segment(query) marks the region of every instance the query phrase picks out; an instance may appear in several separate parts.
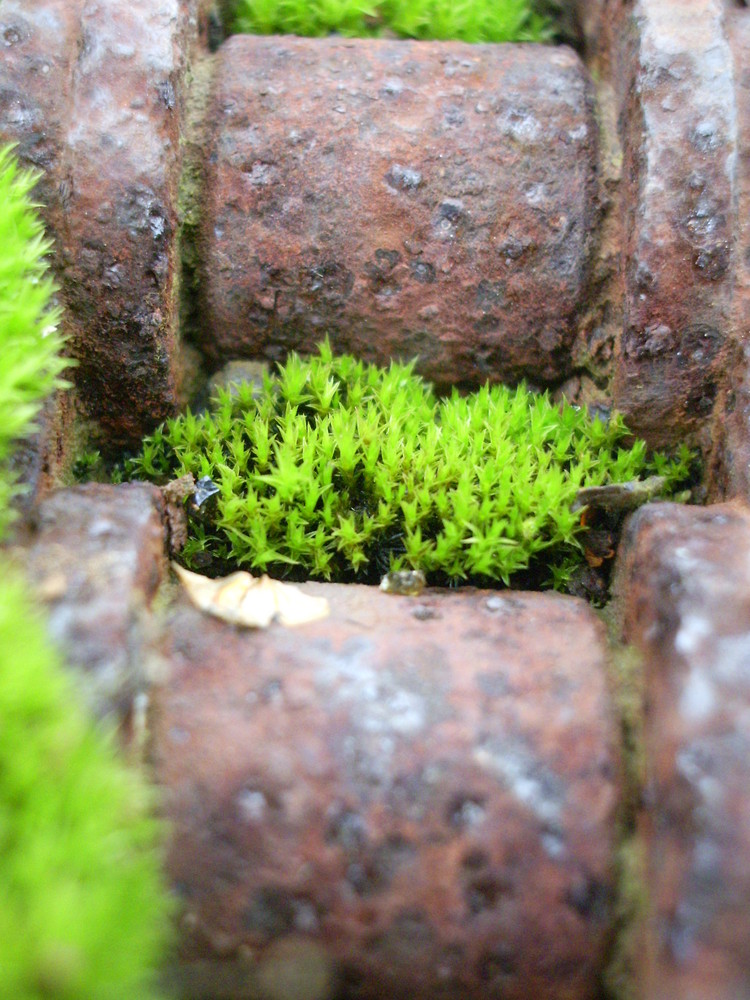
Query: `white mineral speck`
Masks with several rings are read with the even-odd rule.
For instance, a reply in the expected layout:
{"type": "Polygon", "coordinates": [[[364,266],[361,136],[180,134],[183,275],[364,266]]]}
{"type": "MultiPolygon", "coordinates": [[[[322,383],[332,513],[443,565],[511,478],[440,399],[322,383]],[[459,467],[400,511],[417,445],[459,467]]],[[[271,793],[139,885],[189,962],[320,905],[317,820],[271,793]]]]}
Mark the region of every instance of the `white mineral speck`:
{"type": "Polygon", "coordinates": [[[675,650],[684,657],[693,653],[700,647],[702,640],[711,634],[711,625],[709,621],[698,616],[690,615],[683,620],[675,638],[675,650]]]}
{"type": "Polygon", "coordinates": [[[533,206],[538,206],[544,204],[546,197],[546,189],[544,184],[532,184],[525,190],[525,197],[528,203],[533,206]]]}
{"type": "Polygon", "coordinates": [[[236,800],[239,812],[243,820],[249,823],[256,823],[261,821],[264,817],[267,805],[267,801],[265,795],[260,791],[249,789],[244,789],[237,796],[236,800]]]}
{"type": "Polygon", "coordinates": [[[679,708],[682,715],[687,721],[696,722],[706,719],[714,709],[716,704],[716,695],[714,687],[709,678],[706,670],[699,667],[693,667],[690,671],[688,678],[679,700],[679,708]]]}

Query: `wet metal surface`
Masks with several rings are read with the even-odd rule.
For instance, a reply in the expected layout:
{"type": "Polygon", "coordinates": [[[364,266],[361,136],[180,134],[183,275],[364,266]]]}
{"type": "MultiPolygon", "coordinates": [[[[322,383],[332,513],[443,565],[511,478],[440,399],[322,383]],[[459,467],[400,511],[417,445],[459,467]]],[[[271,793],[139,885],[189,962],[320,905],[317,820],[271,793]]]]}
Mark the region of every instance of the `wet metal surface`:
{"type": "Polygon", "coordinates": [[[75,347],[81,365],[77,377],[85,400],[108,433],[108,446],[136,443],[145,429],[171,413],[175,405],[175,308],[174,295],[179,119],[184,63],[183,40],[186,12],[178,0],[155,5],[149,0],[127,4],[113,3],[83,3],[78,54],[73,73],[73,94],[65,171],[68,184],[68,226],[62,242],[62,280],[70,313],[84,318],[75,347]]]}

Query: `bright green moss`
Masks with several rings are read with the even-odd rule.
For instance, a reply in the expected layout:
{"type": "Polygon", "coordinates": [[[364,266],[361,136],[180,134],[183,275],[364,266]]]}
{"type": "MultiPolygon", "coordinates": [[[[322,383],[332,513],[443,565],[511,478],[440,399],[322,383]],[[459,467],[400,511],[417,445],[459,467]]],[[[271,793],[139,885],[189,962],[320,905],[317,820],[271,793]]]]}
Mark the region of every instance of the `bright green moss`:
{"type": "Polygon", "coordinates": [[[551,38],[550,22],[534,11],[530,0],[385,0],[369,2],[365,0],[239,0],[234,6],[234,19],[231,25],[233,31],[261,34],[323,35],[333,32],[351,36],[379,36],[386,30],[400,36],[421,39],[453,39],[475,42],[540,41],[551,38]]]}
{"type": "Polygon", "coordinates": [[[12,519],[11,498],[18,490],[9,467],[10,456],[16,442],[33,431],[33,421],[45,397],[61,383],[59,375],[70,362],[60,358],[61,338],[57,330],[60,312],[51,305],[54,288],[47,271],[46,256],[51,246],[45,238],[42,224],[30,199],[30,194],[38,178],[34,173],[20,170],[10,148],[0,149],[0,535],[12,519]]]}
{"type": "Polygon", "coordinates": [[[530,570],[535,583],[549,580],[562,587],[580,558],[581,516],[571,508],[581,487],[633,480],[657,471],[676,482],[686,475],[691,457],[686,450],[673,462],[660,455],[647,459],[644,441],[626,446],[627,431],[620,417],[591,420],[585,411],[526,390],[486,386],[474,394],[438,400],[410,366],[394,363],[386,370],[345,357],[334,358],[327,344],[307,362],[292,355],[256,401],[251,385],[241,387],[235,396],[221,393],[212,412],[175,418],[146,439],[141,455],[130,462],[131,475],[161,482],[186,474],[210,478],[220,487],[214,515],[196,523],[182,558],[194,568],[239,566],[280,576],[373,581],[389,569],[420,568],[432,583],[518,581],[518,573],[530,570]]]}
{"type": "Polygon", "coordinates": [[[150,800],[141,781],[116,758],[114,746],[97,731],[78,704],[73,685],[44,634],[44,624],[33,612],[23,586],[5,578],[0,589],[0,900],[0,965],[3,995],[19,1000],[145,1000],[153,996],[147,979],[164,945],[167,903],[156,851],[158,828],[149,815],[150,800]]]}

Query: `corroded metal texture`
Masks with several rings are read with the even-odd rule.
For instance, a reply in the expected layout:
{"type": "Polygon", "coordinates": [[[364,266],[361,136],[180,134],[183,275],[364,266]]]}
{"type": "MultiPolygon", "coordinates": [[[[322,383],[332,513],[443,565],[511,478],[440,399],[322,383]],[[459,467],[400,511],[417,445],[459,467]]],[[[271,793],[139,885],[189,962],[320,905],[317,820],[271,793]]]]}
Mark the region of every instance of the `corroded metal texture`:
{"type": "Polygon", "coordinates": [[[179,107],[182,97],[185,54],[186,5],[174,0],[153,5],[152,0],[137,0],[126,5],[113,0],[107,3],[84,3],[81,19],[79,50],[73,73],[73,96],[64,177],[68,224],[61,248],[61,277],[70,314],[81,321],[75,349],[80,365],[77,380],[85,400],[107,432],[109,447],[137,443],[145,429],[172,413],[175,407],[175,242],[179,156],[179,107]]]}
{"type": "Polygon", "coordinates": [[[615,351],[613,398],[633,428],[655,444],[673,443],[707,425],[727,370],[736,361],[732,309],[732,258],[735,216],[734,166],[737,153],[736,84],[723,0],[644,0],[628,5],[612,0],[593,4],[582,16],[595,60],[611,77],[618,95],[620,132],[624,151],[621,242],[624,289],[623,329],[615,351]]]}
{"type": "Polygon", "coordinates": [[[276,358],[293,348],[309,351],[328,333],[335,347],[383,362],[394,356],[419,358],[419,370],[440,384],[529,377],[538,381],[560,380],[571,368],[570,348],[585,287],[594,210],[596,141],[590,84],[579,58],[568,49],[370,40],[235,37],[222,46],[210,124],[204,230],[205,352],[216,361],[237,356],[276,358]]]}
{"type": "Polygon", "coordinates": [[[733,258],[733,322],[735,341],[735,363],[731,366],[729,382],[718,409],[713,429],[713,447],[711,476],[715,493],[724,497],[739,496],[750,499],[750,143],[747,138],[750,134],[750,9],[736,7],[727,13],[727,30],[734,66],[738,140],[737,159],[734,165],[735,188],[735,224],[733,258]]]}
{"type": "Polygon", "coordinates": [[[178,605],[161,648],[173,672],[165,688],[155,691],[151,738],[154,770],[173,831],[167,867],[183,904],[182,991],[189,996],[414,998],[577,1000],[596,997],[612,919],[614,822],[619,792],[617,730],[607,695],[605,638],[599,622],[584,602],[556,595],[426,591],[418,597],[391,596],[367,587],[305,584],[331,602],[331,618],[292,630],[242,631],[178,605]],[[299,982],[297,993],[277,983],[299,982]]]}
{"type": "Polygon", "coordinates": [[[134,698],[147,687],[148,610],[166,568],[160,490],[142,482],[117,486],[95,484],[59,490],[42,502],[36,513],[36,529],[20,560],[40,600],[46,605],[50,634],[81,678],[81,687],[97,716],[106,716],[127,730],[132,719],[134,698]]]}
{"type": "MultiPolygon", "coordinates": [[[[33,195],[42,207],[47,235],[59,246],[65,227],[61,181],[70,111],[72,69],[78,46],[81,0],[47,0],[43,3],[29,3],[22,0],[6,0],[0,6],[0,140],[16,143],[15,152],[22,164],[39,172],[41,177],[33,195]]],[[[31,504],[49,489],[67,459],[68,433],[74,422],[76,409],[73,392],[69,391],[47,401],[37,420],[39,428],[34,437],[18,444],[13,461],[27,492],[17,498],[17,507],[26,514],[31,504]]]]}
{"type": "Polygon", "coordinates": [[[35,507],[70,471],[75,461],[77,446],[75,431],[76,413],[74,393],[69,390],[59,390],[46,400],[34,421],[35,431],[16,445],[10,460],[12,470],[21,488],[13,500],[13,505],[20,517],[15,528],[23,535],[35,507]]]}
{"type": "Polygon", "coordinates": [[[642,650],[646,675],[646,748],[649,773],[640,825],[647,844],[647,881],[651,903],[645,939],[648,947],[641,964],[643,1000],[689,997],[693,1000],[733,1000],[750,995],[750,817],[747,774],[750,744],[750,508],[726,504],[703,509],[661,504],[641,509],[629,523],[620,564],[618,587],[624,610],[624,638],[642,650]]]}
{"type": "Polygon", "coordinates": [[[32,4],[8,0],[0,12],[0,36],[6,46],[0,66],[0,139],[15,139],[23,159],[47,171],[40,188],[51,232],[57,243],[55,267],[66,307],[65,327],[71,338],[71,350],[80,362],[75,377],[83,404],[105,431],[108,449],[137,442],[145,430],[174,410],[177,372],[175,286],[176,262],[177,192],[180,163],[179,144],[185,74],[192,39],[197,37],[199,7],[197,0],[136,0],[125,5],[115,0],[53,0],[32,4]]]}
{"type": "Polygon", "coordinates": [[[24,0],[4,0],[0,14],[0,139],[17,143],[17,154],[23,163],[45,173],[37,189],[38,199],[46,205],[45,220],[52,236],[57,237],[62,229],[62,210],[58,189],[61,179],[61,163],[65,150],[70,110],[72,68],[76,58],[83,0],[47,0],[43,3],[29,3],[24,0]]]}

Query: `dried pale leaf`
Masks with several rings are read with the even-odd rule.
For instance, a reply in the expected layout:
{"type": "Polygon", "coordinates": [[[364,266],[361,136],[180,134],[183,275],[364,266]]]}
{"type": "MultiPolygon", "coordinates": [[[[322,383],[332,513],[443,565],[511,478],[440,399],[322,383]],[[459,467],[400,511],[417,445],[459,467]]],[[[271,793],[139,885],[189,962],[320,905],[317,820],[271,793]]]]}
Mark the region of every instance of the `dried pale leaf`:
{"type": "Polygon", "coordinates": [[[273,580],[265,575],[257,579],[246,572],[240,571],[223,578],[211,579],[187,570],[177,564],[173,564],[174,570],[182,582],[191,600],[200,610],[233,624],[249,627],[266,628],[274,620],[286,626],[294,626],[328,617],[329,605],[326,599],[306,595],[296,587],[273,580]]]}
{"type": "Polygon", "coordinates": [[[612,511],[631,511],[663,494],[667,484],[666,476],[653,476],[643,480],[635,480],[622,483],[612,483],[600,486],[586,487],[578,491],[571,510],[575,511],[585,506],[590,506],[612,511]]]}

